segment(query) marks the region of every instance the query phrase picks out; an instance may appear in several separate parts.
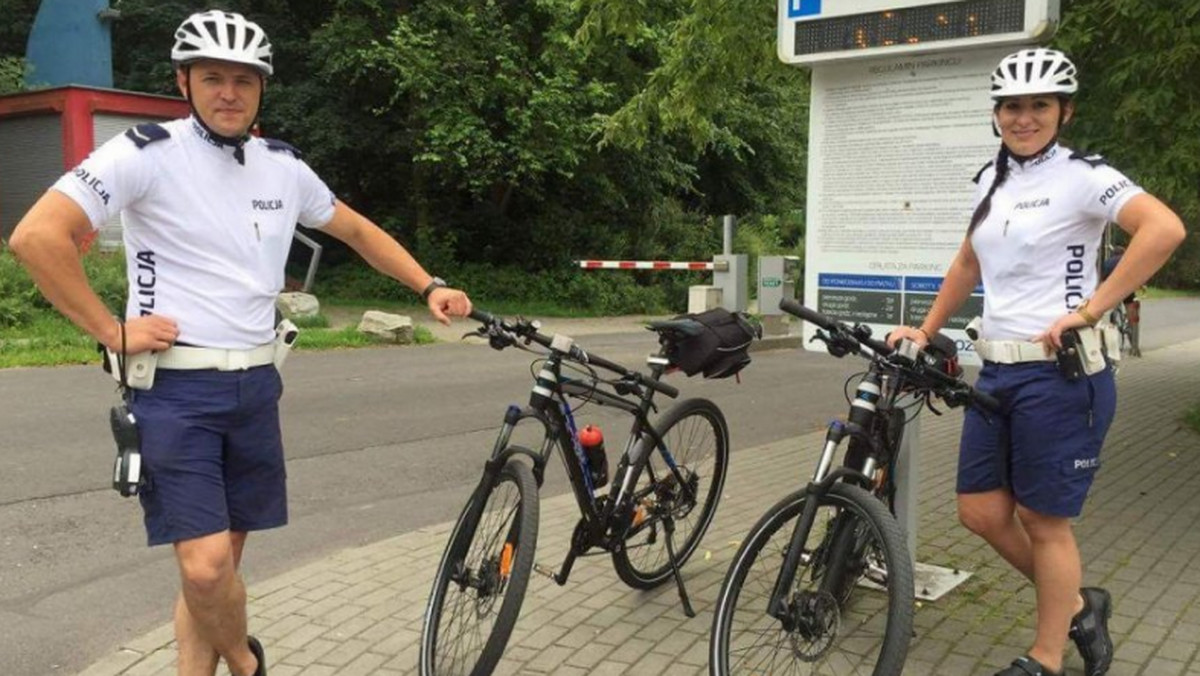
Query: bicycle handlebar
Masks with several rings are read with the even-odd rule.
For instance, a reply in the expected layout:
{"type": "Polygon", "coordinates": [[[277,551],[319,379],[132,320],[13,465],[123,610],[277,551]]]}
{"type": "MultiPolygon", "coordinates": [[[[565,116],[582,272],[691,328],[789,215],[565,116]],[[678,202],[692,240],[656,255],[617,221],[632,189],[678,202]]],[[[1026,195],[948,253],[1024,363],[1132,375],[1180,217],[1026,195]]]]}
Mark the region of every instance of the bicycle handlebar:
{"type": "MultiPolygon", "coordinates": [[[[994,413],[1001,409],[1000,403],[994,396],[976,389],[960,379],[943,372],[922,358],[911,360],[897,355],[892,347],[871,337],[870,328],[860,324],[851,326],[835,320],[807,307],[792,299],[783,299],[778,306],[784,311],[812,323],[830,334],[828,341],[830,353],[840,357],[850,351],[862,353],[861,347],[865,345],[879,359],[902,371],[907,377],[920,383],[922,388],[932,390],[953,406],[957,402],[975,404],[994,413]]],[[[863,355],[870,359],[872,355],[863,355]]]]}
{"type": "MultiPolygon", "coordinates": [[[[492,348],[503,349],[515,343],[517,338],[523,338],[553,350],[554,335],[544,335],[537,331],[538,326],[534,322],[523,320],[511,323],[501,318],[481,310],[473,309],[467,317],[479,322],[489,329],[488,335],[492,348]],[[492,329],[504,332],[504,337],[497,336],[492,329]]],[[[570,360],[587,365],[595,365],[624,377],[631,378],[668,397],[675,398],[679,396],[679,390],[672,386],[594,354],[590,354],[573,342],[569,352],[562,353],[570,360]]]]}

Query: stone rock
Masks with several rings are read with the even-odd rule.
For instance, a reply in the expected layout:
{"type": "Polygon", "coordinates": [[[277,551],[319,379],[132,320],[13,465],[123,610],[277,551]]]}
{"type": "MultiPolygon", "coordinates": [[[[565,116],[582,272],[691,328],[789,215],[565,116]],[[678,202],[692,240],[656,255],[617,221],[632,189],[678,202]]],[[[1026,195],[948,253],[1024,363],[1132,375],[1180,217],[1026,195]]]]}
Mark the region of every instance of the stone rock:
{"type": "Polygon", "coordinates": [[[381,341],[402,344],[411,344],[414,339],[414,327],[411,317],[370,310],[365,312],[357,328],[359,332],[381,341]]]}
{"type": "Polygon", "coordinates": [[[276,305],[285,317],[291,318],[302,317],[313,317],[318,315],[320,310],[319,302],[316,296],[301,292],[284,292],[279,294],[276,305]]]}

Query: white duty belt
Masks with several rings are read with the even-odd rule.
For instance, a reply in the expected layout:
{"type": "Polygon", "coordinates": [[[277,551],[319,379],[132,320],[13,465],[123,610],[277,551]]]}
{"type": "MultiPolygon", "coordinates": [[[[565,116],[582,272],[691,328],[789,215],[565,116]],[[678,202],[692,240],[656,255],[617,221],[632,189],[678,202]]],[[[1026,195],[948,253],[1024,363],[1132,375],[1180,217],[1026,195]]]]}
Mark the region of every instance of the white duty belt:
{"type": "Polygon", "coordinates": [[[1010,364],[1039,361],[1055,361],[1054,353],[1047,355],[1042,344],[1027,341],[1007,340],[990,341],[978,338],[974,343],[975,350],[983,360],[1001,364],[1010,364]]]}
{"type": "MultiPolygon", "coordinates": [[[[976,351],[983,360],[1001,364],[1012,364],[1039,361],[1055,361],[1055,356],[1052,351],[1048,356],[1042,344],[1027,341],[1007,340],[988,341],[984,339],[975,339],[973,343],[976,351]]],[[[1112,362],[1120,361],[1119,335],[1115,327],[1110,324],[1102,324],[1096,327],[1078,328],[1086,362],[1103,365],[1105,358],[1112,362]]]]}
{"type": "Polygon", "coordinates": [[[244,350],[195,347],[187,346],[175,346],[158,354],[157,367],[162,369],[189,370],[215,369],[221,371],[229,371],[244,370],[273,363],[276,347],[273,342],[253,348],[244,350]]]}

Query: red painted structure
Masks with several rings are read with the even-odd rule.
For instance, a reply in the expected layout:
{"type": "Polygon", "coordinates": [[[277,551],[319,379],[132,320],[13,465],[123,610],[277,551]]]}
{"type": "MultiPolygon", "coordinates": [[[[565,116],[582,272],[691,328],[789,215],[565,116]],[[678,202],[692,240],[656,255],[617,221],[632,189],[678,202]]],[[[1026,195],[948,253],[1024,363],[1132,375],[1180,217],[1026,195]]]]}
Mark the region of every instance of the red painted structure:
{"type": "MultiPolygon", "coordinates": [[[[179,98],[73,85],[0,96],[0,124],[17,117],[53,116],[58,118],[58,128],[61,134],[61,156],[24,158],[46,168],[53,168],[58,175],[76,166],[98,145],[108,140],[109,132],[105,138],[96,138],[95,115],[129,116],[132,124],[138,120],[166,120],[184,117],[189,113],[188,103],[179,98]]],[[[14,225],[12,209],[23,210],[30,205],[7,205],[0,203],[0,212],[9,228],[14,225]]],[[[0,151],[0,183],[27,180],[10,174],[6,168],[5,153],[0,151]]],[[[35,186],[40,191],[50,186],[35,186]]],[[[0,233],[7,236],[7,228],[0,233]]]]}

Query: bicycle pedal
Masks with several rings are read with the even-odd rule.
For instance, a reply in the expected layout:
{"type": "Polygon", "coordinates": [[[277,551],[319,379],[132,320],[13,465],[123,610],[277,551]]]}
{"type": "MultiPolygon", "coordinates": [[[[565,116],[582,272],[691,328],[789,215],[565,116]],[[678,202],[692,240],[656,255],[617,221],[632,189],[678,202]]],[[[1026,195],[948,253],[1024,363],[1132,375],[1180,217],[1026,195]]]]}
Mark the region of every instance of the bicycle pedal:
{"type": "Polygon", "coordinates": [[[534,572],[537,573],[557,582],[556,572],[549,568],[535,562],[533,568],[534,572]]]}

